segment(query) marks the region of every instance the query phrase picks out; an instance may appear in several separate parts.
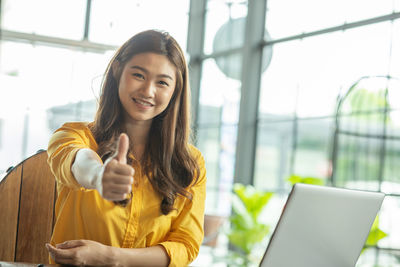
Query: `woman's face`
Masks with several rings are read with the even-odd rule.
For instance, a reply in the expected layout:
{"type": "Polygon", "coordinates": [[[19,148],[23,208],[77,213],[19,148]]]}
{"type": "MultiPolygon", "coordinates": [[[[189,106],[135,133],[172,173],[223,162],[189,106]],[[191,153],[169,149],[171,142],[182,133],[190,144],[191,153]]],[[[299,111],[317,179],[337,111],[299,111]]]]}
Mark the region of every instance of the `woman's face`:
{"type": "Polygon", "coordinates": [[[125,65],[121,74],[118,91],[120,100],[125,111],[125,122],[151,121],[155,117],[164,111],[168,105],[170,101],[174,91],[176,83],[176,68],[169,60],[166,56],[150,52],[134,55],[125,65]]]}

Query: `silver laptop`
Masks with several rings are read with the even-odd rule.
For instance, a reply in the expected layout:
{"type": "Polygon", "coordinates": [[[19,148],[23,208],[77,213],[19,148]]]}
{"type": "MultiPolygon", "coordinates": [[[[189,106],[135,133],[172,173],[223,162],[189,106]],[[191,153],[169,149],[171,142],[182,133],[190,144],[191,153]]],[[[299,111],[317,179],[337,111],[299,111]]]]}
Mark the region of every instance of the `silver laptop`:
{"type": "Polygon", "coordinates": [[[280,218],[261,262],[259,267],[354,267],[364,245],[374,220],[382,204],[385,195],[381,193],[303,184],[295,184],[287,200],[280,218]]]}

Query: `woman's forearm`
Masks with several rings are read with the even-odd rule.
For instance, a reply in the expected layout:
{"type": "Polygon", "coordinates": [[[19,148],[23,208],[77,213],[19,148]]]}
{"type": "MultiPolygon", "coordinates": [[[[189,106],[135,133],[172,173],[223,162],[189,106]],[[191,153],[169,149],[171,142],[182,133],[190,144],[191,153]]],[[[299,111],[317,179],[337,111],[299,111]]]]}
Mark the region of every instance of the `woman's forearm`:
{"type": "Polygon", "coordinates": [[[52,246],[51,244],[45,244],[48,250],[52,259],[59,264],[63,264],[79,266],[85,265],[90,266],[118,266],[122,267],[139,266],[168,266],[170,259],[164,248],[160,245],[144,248],[121,248],[104,245],[98,242],[87,240],[72,240],[52,246]]]}
{"type": "Polygon", "coordinates": [[[101,194],[101,183],[102,167],[103,165],[100,159],[97,155],[95,151],[85,148],[79,150],[76,154],[74,162],[71,167],[71,170],[75,178],[79,184],[88,189],[97,189],[101,194]]]}
{"type": "Polygon", "coordinates": [[[159,245],[150,247],[142,248],[122,248],[112,247],[113,252],[112,253],[114,257],[116,267],[117,266],[168,266],[170,261],[169,257],[163,246],[159,245]]]}

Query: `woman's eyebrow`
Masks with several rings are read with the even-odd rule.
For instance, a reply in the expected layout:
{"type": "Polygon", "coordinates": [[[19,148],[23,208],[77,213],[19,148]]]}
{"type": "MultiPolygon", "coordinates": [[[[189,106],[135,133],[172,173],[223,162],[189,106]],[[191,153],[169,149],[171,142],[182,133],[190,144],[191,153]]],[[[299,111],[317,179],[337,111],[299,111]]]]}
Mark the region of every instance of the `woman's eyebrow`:
{"type": "MultiPolygon", "coordinates": [[[[138,69],[144,72],[145,73],[146,73],[150,72],[146,69],[142,67],[137,65],[134,65],[129,68],[134,69],[138,69]]],[[[160,74],[156,76],[159,77],[160,77],[169,79],[173,81],[173,79],[170,75],[164,74],[160,74]]]]}
{"type": "Polygon", "coordinates": [[[146,73],[148,73],[148,70],[142,67],[135,65],[129,67],[132,69],[138,69],[146,73]]]}
{"type": "Polygon", "coordinates": [[[173,80],[174,79],[170,76],[166,74],[161,74],[157,76],[159,77],[166,78],[171,80],[172,82],[173,80]]]}

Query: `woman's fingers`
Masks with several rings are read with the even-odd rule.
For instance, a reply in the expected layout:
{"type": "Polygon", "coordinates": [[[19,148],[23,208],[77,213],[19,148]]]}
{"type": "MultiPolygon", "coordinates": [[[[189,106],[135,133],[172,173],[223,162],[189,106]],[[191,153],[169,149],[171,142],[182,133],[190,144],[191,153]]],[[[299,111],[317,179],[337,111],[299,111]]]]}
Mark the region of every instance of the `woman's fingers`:
{"type": "Polygon", "coordinates": [[[63,249],[72,248],[84,245],[84,241],[80,240],[68,240],[70,241],[66,241],[62,243],[56,244],[56,248],[59,249],[63,249]]]}
{"type": "Polygon", "coordinates": [[[133,176],[134,174],[134,170],[132,166],[118,162],[115,158],[107,163],[107,165],[105,168],[105,172],[110,172],[123,175],[128,175],[133,176]]]}
{"type": "Polygon", "coordinates": [[[126,185],[131,185],[133,182],[133,177],[124,175],[114,174],[105,174],[103,178],[103,185],[105,184],[109,184],[126,185]]]}
{"type": "Polygon", "coordinates": [[[77,265],[76,261],[75,260],[75,251],[71,249],[60,249],[55,247],[50,244],[46,243],[46,245],[45,245],[54,261],[59,264],[77,265]]]}
{"type": "Polygon", "coordinates": [[[126,158],[128,153],[129,147],[129,139],[127,135],[128,134],[122,133],[121,134],[119,138],[117,148],[116,155],[115,157],[117,161],[123,164],[126,164],[127,162],[126,158]]]}
{"type": "Polygon", "coordinates": [[[50,244],[45,245],[54,261],[59,264],[63,264],[79,266],[112,266],[113,264],[109,262],[109,259],[107,251],[109,247],[97,242],[89,240],[72,240],[59,244],[55,247],[50,244]],[[64,246],[68,248],[60,248],[64,246]]]}
{"type": "Polygon", "coordinates": [[[134,178],[130,177],[116,176],[118,177],[112,177],[112,179],[108,179],[104,176],[103,185],[103,197],[106,199],[114,201],[118,201],[126,199],[127,195],[132,192],[132,185],[133,179],[134,178]]]}
{"type": "MultiPolygon", "coordinates": [[[[132,185],[134,181],[133,177],[134,173],[133,167],[114,158],[113,159],[105,163],[103,176],[102,179],[102,196],[106,199],[112,201],[120,201],[126,199],[127,195],[132,192],[132,185]]],[[[127,136],[121,135],[121,138],[123,139],[127,136]]]]}
{"type": "Polygon", "coordinates": [[[121,201],[127,199],[129,195],[128,193],[121,194],[119,193],[108,192],[105,196],[104,194],[104,198],[111,201],[121,201]]]}
{"type": "Polygon", "coordinates": [[[131,185],[123,185],[113,184],[108,187],[107,190],[108,191],[115,194],[127,194],[131,193],[132,189],[131,185]]]}

